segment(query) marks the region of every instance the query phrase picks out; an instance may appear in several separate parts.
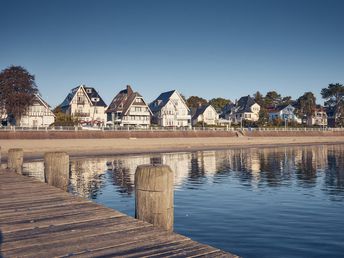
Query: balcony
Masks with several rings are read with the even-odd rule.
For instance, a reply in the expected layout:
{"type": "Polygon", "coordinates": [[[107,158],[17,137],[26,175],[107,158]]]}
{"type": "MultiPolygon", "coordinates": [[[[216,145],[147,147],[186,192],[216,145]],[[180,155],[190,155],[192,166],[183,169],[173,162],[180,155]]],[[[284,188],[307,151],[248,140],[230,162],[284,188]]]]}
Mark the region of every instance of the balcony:
{"type": "Polygon", "coordinates": [[[79,117],[90,117],[90,113],[80,112],[76,112],[75,111],[74,116],[79,117]]]}

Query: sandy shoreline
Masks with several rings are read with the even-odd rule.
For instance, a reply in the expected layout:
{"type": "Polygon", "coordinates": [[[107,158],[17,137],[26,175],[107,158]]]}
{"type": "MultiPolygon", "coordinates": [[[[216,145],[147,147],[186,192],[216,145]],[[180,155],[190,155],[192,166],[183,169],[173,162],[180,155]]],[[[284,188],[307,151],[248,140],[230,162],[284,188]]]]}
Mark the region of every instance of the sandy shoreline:
{"type": "Polygon", "coordinates": [[[45,152],[54,151],[65,151],[73,158],[80,157],[117,155],[165,152],[195,151],[200,150],[211,150],[244,147],[262,147],[277,146],[300,145],[327,144],[344,144],[344,136],[332,136],[330,137],[239,137],[235,137],[188,138],[157,138],[153,139],[149,138],[111,139],[53,139],[31,140],[1,140],[0,142],[2,157],[2,161],[6,160],[8,149],[13,148],[24,148],[24,160],[41,159],[45,152]]]}

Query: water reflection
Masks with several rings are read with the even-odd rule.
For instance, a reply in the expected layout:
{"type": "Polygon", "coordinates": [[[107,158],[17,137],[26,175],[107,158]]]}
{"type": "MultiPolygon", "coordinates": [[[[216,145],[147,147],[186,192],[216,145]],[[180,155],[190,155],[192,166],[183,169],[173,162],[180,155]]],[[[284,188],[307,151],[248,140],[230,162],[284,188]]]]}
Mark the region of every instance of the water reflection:
{"type": "MultiPolygon", "coordinates": [[[[234,149],[219,151],[206,151],[92,158],[71,161],[71,173],[69,191],[125,213],[134,217],[134,174],[137,166],[143,164],[168,164],[175,173],[175,231],[193,239],[237,254],[244,257],[342,257],[344,252],[344,234],[340,228],[344,228],[342,216],[344,208],[344,145],[320,145],[322,146],[234,149]]],[[[25,163],[24,172],[43,180],[43,162],[25,163]]]]}
{"type": "MultiPolygon", "coordinates": [[[[106,184],[110,184],[116,187],[116,191],[122,195],[132,195],[134,190],[134,174],[137,166],[143,164],[168,164],[175,173],[175,183],[176,189],[183,187],[194,189],[207,182],[224,183],[226,177],[236,181],[243,186],[255,189],[262,189],[268,187],[290,186],[294,184],[304,188],[312,188],[320,186],[323,191],[330,195],[337,195],[336,200],[343,200],[344,194],[344,145],[323,145],[317,146],[266,148],[235,149],[219,151],[201,151],[189,153],[169,153],[145,155],[123,156],[108,158],[94,158],[71,161],[71,170],[70,191],[84,197],[95,199],[99,195],[106,184]]],[[[43,162],[31,162],[24,165],[24,173],[38,178],[43,181],[43,162]]]]}

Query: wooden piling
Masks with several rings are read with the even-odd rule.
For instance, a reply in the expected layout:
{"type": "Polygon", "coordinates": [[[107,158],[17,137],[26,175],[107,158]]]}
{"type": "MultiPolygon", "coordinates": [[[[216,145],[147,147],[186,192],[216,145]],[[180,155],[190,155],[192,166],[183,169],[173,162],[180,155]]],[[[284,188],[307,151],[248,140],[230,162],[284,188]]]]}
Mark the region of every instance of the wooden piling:
{"type": "Polygon", "coordinates": [[[163,165],[142,165],[137,167],[135,175],[135,217],[140,220],[142,220],[169,231],[173,231],[174,211],[174,187],[173,183],[174,179],[174,175],[169,166],[163,165]]]}
{"type": "Polygon", "coordinates": [[[66,191],[69,183],[69,156],[67,153],[63,152],[49,152],[44,154],[44,168],[45,182],[49,184],[50,185],[60,188],[66,191]]]}
{"type": "Polygon", "coordinates": [[[19,148],[8,149],[8,158],[7,167],[12,170],[19,174],[22,174],[23,158],[23,149],[19,148]]]}

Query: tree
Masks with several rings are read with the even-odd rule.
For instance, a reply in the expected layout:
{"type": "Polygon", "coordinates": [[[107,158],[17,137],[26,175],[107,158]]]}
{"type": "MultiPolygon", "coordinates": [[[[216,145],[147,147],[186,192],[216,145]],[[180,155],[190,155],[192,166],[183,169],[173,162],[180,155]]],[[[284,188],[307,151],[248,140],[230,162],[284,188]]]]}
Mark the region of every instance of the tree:
{"type": "Polygon", "coordinates": [[[77,117],[73,117],[63,112],[60,106],[58,106],[54,108],[53,113],[54,113],[56,117],[55,118],[54,126],[74,126],[79,124],[79,121],[77,117]]]}
{"type": "Polygon", "coordinates": [[[220,113],[227,104],[231,103],[232,102],[228,99],[226,99],[219,97],[218,98],[214,98],[209,101],[209,104],[213,106],[218,113],[220,113]]]}
{"type": "Polygon", "coordinates": [[[264,96],[258,91],[252,96],[254,96],[255,102],[261,106],[262,108],[264,105],[264,96]]]}
{"type": "Polygon", "coordinates": [[[316,107],[316,98],[312,92],[305,92],[302,96],[298,98],[296,102],[297,104],[298,114],[302,117],[306,116],[307,118],[307,119],[311,117],[316,107]]]}
{"type": "Polygon", "coordinates": [[[264,107],[261,107],[259,114],[259,118],[257,122],[257,125],[260,126],[264,126],[268,125],[269,121],[269,114],[267,109],[263,106],[264,107]]]}
{"type": "Polygon", "coordinates": [[[188,98],[186,102],[188,107],[193,109],[198,108],[200,106],[205,105],[209,102],[207,100],[197,96],[192,96],[188,98]]]}
{"type": "Polygon", "coordinates": [[[9,120],[12,120],[11,123],[18,123],[21,116],[32,102],[35,96],[39,92],[35,83],[35,79],[34,75],[31,75],[27,70],[20,66],[10,66],[2,71],[0,74],[0,107],[7,111],[9,120]]]}
{"type": "Polygon", "coordinates": [[[321,93],[322,97],[326,100],[325,105],[329,110],[333,112],[336,126],[344,126],[344,87],[342,84],[336,83],[334,84],[329,84],[327,88],[322,88],[321,93]]]}
{"type": "Polygon", "coordinates": [[[292,96],[286,96],[282,98],[281,103],[283,105],[288,105],[293,103],[293,101],[291,97],[292,96]]]}
{"type": "Polygon", "coordinates": [[[275,91],[271,91],[267,93],[264,99],[265,105],[265,107],[274,106],[276,106],[280,104],[281,102],[281,95],[279,94],[275,91]]]}

